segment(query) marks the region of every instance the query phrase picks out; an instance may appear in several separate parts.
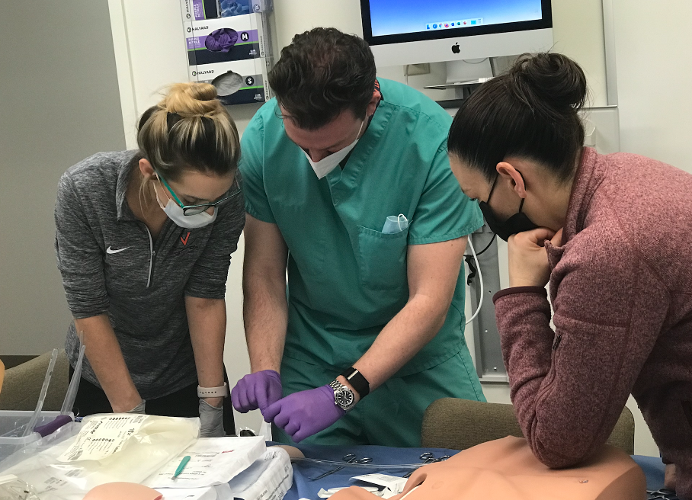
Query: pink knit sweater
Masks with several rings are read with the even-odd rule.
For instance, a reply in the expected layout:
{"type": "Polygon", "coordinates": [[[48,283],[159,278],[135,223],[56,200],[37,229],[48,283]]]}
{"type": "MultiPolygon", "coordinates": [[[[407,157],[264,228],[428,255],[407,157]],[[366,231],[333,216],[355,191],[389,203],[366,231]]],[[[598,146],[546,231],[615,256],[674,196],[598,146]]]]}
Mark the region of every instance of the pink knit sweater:
{"type": "Polygon", "coordinates": [[[677,464],[679,497],[692,500],[692,175],[665,164],[633,154],[600,155],[586,148],[574,182],[561,247],[546,244],[551,270],[549,286],[555,332],[550,328],[551,308],[544,288],[516,287],[497,292],[494,299],[505,364],[509,373],[511,396],[521,428],[537,458],[553,468],[575,465],[606,442],[631,392],[635,397],[666,462],[677,464]]]}

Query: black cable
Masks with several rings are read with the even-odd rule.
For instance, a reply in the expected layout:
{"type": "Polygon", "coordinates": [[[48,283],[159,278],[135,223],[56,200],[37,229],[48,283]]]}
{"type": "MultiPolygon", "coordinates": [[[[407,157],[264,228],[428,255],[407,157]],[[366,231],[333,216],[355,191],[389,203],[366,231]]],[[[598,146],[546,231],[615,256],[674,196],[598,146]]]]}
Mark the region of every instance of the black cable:
{"type": "Polygon", "coordinates": [[[465,261],[469,268],[469,273],[467,277],[466,284],[470,286],[473,280],[477,274],[477,270],[473,262],[473,260],[474,260],[472,255],[465,255],[465,261]]]}
{"type": "MultiPolygon", "coordinates": [[[[469,273],[467,277],[467,285],[471,285],[471,283],[477,274],[477,270],[474,264],[473,254],[465,254],[464,257],[465,261],[469,268],[469,273]]],[[[482,250],[476,254],[476,259],[477,258],[489,249],[492,244],[496,239],[496,235],[494,232],[493,235],[486,247],[482,250]]]]}
{"type": "Polygon", "coordinates": [[[489,249],[489,248],[495,240],[496,239],[496,235],[494,232],[493,235],[491,239],[484,249],[477,253],[476,256],[477,257],[481,255],[489,249]]]}

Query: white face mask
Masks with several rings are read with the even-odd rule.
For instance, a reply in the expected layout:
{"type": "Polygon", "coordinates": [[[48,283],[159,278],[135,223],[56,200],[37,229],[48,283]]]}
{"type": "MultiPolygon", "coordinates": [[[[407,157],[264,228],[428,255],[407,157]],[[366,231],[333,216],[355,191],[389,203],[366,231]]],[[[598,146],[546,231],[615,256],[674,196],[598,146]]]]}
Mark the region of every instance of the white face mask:
{"type": "Polygon", "coordinates": [[[218,210],[216,206],[213,209],[213,215],[211,215],[205,211],[194,215],[185,215],[183,209],[173,200],[169,198],[167,204],[164,206],[160,200],[157,189],[154,189],[157,201],[160,207],[173,222],[177,225],[184,228],[191,229],[201,228],[210,224],[216,219],[218,210]]]}
{"type": "Polygon", "coordinates": [[[356,139],[349,145],[340,150],[329,155],[317,162],[313,161],[308,153],[304,150],[303,150],[306,157],[319,179],[321,179],[331,172],[351,152],[358,142],[365,120],[361,124],[356,139]]]}

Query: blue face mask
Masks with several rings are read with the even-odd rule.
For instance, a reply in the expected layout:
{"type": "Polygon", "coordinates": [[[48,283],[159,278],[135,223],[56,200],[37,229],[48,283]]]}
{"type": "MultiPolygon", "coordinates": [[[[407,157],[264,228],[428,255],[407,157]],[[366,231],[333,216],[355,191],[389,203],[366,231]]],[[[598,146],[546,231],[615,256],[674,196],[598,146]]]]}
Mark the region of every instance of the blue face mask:
{"type": "Polygon", "coordinates": [[[499,237],[506,242],[509,237],[515,234],[539,228],[522,211],[524,198],[521,199],[519,211],[504,221],[501,221],[495,214],[489,204],[490,198],[494,190],[499,173],[494,181],[487,201],[480,201],[479,206],[490,229],[499,237]]]}
{"type": "Polygon", "coordinates": [[[409,221],[402,213],[397,216],[388,216],[385,221],[382,231],[383,234],[393,234],[398,233],[407,229],[409,225],[409,221]]]}

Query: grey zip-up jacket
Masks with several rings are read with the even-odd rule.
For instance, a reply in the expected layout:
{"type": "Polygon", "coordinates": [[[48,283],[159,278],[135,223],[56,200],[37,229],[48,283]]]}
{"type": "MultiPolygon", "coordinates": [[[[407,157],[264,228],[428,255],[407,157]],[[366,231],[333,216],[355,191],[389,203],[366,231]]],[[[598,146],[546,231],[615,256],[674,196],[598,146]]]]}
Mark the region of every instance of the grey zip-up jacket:
{"type": "MultiPolygon", "coordinates": [[[[198,229],[181,228],[168,219],[155,241],[144,223],[136,219],[126,200],[128,180],[139,159],[137,151],[98,153],[72,167],[60,178],[55,211],[56,232],[55,247],[68,305],[74,318],[85,318],[107,313],[133,380],[142,398],[151,399],[164,396],[197,382],[197,377],[184,302],[184,296],[224,299],[230,256],[235,250],[245,222],[244,203],[242,193],[218,207],[218,216],[212,224],[198,229]]],[[[78,341],[73,322],[68,330],[65,350],[73,367],[78,353],[78,341]]],[[[82,377],[99,386],[92,368],[85,358],[82,377]]]]}

